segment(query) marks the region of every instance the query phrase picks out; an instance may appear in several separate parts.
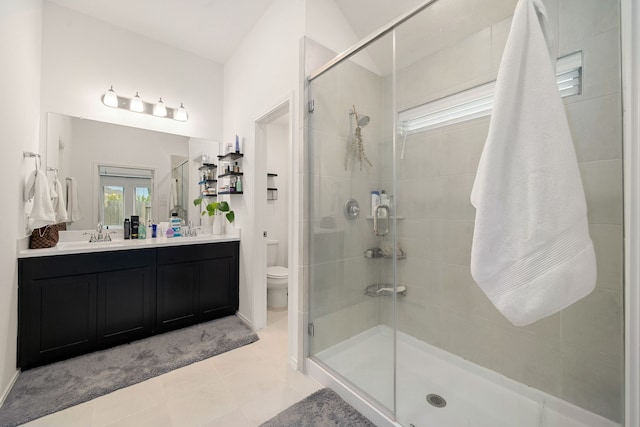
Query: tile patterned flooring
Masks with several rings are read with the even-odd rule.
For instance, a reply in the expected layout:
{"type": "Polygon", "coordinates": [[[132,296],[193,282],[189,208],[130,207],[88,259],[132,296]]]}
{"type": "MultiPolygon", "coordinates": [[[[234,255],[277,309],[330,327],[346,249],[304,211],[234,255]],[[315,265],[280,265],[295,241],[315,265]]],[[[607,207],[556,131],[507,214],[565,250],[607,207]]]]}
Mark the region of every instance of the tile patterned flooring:
{"type": "Polygon", "coordinates": [[[206,427],[246,427],[257,426],[291,405],[322,387],[318,382],[292,369],[287,362],[287,311],[268,311],[268,327],[258,333],[260,340],[254,343],[176,370],[53,414],[46,416],[23,425],[27,427],[147,427],[206,427]]]}

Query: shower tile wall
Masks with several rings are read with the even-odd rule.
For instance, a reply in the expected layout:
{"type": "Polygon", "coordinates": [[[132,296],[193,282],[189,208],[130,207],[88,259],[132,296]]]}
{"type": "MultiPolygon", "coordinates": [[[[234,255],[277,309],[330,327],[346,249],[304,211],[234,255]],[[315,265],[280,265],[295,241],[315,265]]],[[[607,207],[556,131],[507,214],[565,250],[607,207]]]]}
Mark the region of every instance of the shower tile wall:
{"type": "Polygon", "coordinates": [[[313,184],[308,226],[311,245],[309,249],[308,260],[310,279],[311,318],[314,323],[315,335],[311,343],[311,354],[315,353],[379,324],[379,300],[364,296],[364,290],[367,285],[378,281],[376,271],[364,256],[364,250],[374,244],[371,220],[365,219],[369,212],[370,191],[378,186],[377,172],[379,165],[376,153],[382,134],[382,77],[351,61],[347,61],[314,81],[311,88],[315,109],[309,120],[310,173],[313,184]],[[371,170],[360,169],[357,163],[345,171],[345,157],[349,135],[353,132],[349,113],[355,105],[359,114],[370,116],[370,123],[361,130],[366,154],[374,166],[371,170]],[[348,198],[356,198],[362,210],[358,220],[347,220],[343,213],[343,205],[348,198]]]}
{"type": "MultiPolygon", "coordinates": [[[[526,327],[514,327],[499,314],[472,279],[469,267],[475,210],[468,201],[481,151],[488,131],[488,117],[409,136],[406,141],[404,160],[399,159],[403,144],[402,137],[397,142],[398,191],[396,195],[398,214],[407,219],[398,221],[398,242],[408,254],[406,260],[398,260],[398,280],[408,287],[407,297],[398,300],[397,325],[400,330],[467,359],[613,420],[621,422],[623,395],[623,295],[622,164],[619,23],[618,0],[545,0],[558,42],[560,56],[582,49],[584,58],[583,94],[565,99],[567,114],[573,135],[588,204],[590,229],[596,252],[598,272],[597,288],[592,294],[561,312],[526,327]]],[[[397,103],[400,110],[494,79],[511,22],[509,18],[483,30],[398,72],[397,103]]],[[[381,319],[391,325],[392,306],[380,305],[381,319]]],[[[380,156],[391,155],[389,140],[380,146],[380,156]]],[[[401,30],[397,41],[400,47],[403,41],[401,30]]],[[[382,176],[390,177],[388,168],[382,176]]]]}

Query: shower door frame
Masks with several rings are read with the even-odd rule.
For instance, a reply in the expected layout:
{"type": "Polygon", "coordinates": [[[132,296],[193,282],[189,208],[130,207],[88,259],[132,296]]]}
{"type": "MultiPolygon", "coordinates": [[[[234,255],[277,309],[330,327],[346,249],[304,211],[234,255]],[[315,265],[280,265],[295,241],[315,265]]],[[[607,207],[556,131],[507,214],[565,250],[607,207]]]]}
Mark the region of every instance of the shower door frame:
{"type": "Polygon", "coordinates": [[[625,425],[628,427],[640,425],[640,357],[640,147],[640,5],[635,0],[621,0],[621,38],[623,114],[623,164],[624,174],[623,178],[624,194],[624,262],[625,352],[625,425]]]}

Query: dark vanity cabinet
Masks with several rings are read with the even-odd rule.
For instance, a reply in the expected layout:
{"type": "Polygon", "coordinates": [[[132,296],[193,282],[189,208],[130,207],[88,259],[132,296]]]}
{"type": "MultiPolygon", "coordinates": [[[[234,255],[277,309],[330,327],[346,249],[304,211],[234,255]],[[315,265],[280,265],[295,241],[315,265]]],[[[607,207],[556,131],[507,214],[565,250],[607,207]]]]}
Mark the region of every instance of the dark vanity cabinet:
{"type": "Polygon", "coordinates": [[[238,254],[239,246],[236,241],[211,245],[193,245],[182,247],[158,248],[157,315],[156,324],[159,332],[236,313],[238,306],[238,254]]]}
{"type": "Polygon", "coordinates": [[[122,344],[160,332],[236,313],[238,306],[238,269],[239,241],[154,248],[26,258],[19,258],[18,327],[18,366],[25,369],[100,349],[122,344]]]}

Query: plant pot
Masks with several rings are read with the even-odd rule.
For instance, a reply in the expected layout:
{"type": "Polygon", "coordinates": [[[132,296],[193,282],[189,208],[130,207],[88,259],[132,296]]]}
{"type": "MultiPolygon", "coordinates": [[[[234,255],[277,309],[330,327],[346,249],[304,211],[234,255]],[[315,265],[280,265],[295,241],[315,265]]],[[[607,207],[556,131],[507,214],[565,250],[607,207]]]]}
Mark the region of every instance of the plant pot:
{"type": "Polygon", "coordinates": [[[221,235],[225,234],[225,224],[226,218],[222,215],[214,215],[211,217],[212,225],[212,235],[221,235]]]}

